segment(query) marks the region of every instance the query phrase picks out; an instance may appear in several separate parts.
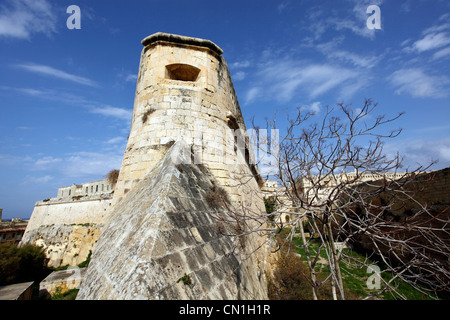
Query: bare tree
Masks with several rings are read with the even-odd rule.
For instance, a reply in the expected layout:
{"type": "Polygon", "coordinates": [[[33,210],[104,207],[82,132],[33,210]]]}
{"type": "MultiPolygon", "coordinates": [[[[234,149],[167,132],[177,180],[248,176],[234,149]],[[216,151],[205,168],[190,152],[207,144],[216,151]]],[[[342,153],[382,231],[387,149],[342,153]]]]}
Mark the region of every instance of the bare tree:
{"type": "MultiPolygon", "coordinates": [[[[396,137],[401,133],[401,129],[390,130],[385,128],[399,118],[402,113],[391,118],[373,115],[377,105],[370,100],[366,100],[363,106],[357,109],[341,104],[327,109],[320,122],[312,121],[317,117],[310,113],[304,113],[300,108],[294,118],[289,118],[289,125],[284,136],[280,137],[276,179],[282,187],[280,193],[273,195],[278,201],[275,212],[254,212],[244,207],[237,210],[229,209],[229,223],[239,226],[239,231],[229,235],[239,239],[254,231],[264,235],[274,252],[279,249],[274,239],[282,228],[291,228],[285,239],[289,244],[294,236],[300,235],[308,267],[313,299],[319,299],[319,287],[329,280],[333,299],[345,299],[342,271],[339,263],[353,264],[358,263],[368,267],[370,263],[357,261],[342,248],[347,246],[360,247],[369,252],[383,264],[383,271],[390,271],[394,276],[389,280],[379,279],[382,284],[375,295],[388,290],[395,290],[394,281],[398,277],[425,293],[435,293],[442,290],[449,291],[450,275],[450,223],[448,207],[431,208],[417,199],[416,195],[429,183],[430,176],[424,174],[428,167],[420,167],[400,174],[402,160],[399,154],[388,157],[384,152],[383,147],[385,142],[396,137]],[[317,262],[324,257],[320,253],[324,254],[329,266],[330,274],[325,280],[319,281],[317,274],[317,262]],[[312,250],[312,241],[318,242],[319,250],[312,250]],[[282,219],[287,214],[290,219],[282,219]]],[[[268,128],[276,128],[276,122],[268,122],[268,128]]],[[[237,249],[240,241],[235,241],[237,249]]]]}

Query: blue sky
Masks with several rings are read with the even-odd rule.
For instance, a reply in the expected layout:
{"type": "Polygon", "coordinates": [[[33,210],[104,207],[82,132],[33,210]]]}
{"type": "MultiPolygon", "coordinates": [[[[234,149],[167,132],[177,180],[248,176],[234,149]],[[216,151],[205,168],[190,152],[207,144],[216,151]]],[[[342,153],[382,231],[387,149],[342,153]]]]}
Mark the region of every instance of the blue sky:
{"type": "Polygon", "coordinates": [[[298,107],[322,114],[327,106],[342,102],[358,107],[369,97],[379,103],[378,112],[390,116],[406,112],[394,125],[403,128],[402,135],[385,145],[386,152],[399,151],[405,158],[405,167],[428,163],[432,159],[440,161],[432,168],[439,169],[450,166],[450,1],[415,0],[251,1],[188,1],[38,0],[0,0],[0,207],[4,209],[3,218],[29,218],[36,201],[55,196],[58,187],[102,179],[109,170],[120,167],[129,131],[142,39],[158,31],[209,39],[221,47],[230,70],[241,107],[248,126],[252,117],[261,125],[277,111],[281,130],[285,111],[294,112],[298,107]],[[369,5],[379,5],[381,16],[381,30],[369,30],[365,24],[369,16],[365,11],[369,5]],[[69,15],[66,10],[69,5],[77,5],[81,10],[81,29],[69,30],[66,25],[69,15]]]}

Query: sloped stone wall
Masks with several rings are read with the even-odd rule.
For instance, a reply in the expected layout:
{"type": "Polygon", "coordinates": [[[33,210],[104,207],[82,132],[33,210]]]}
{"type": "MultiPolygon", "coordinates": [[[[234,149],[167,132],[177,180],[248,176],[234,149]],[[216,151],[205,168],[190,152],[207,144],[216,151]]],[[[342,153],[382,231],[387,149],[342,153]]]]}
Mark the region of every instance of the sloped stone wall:
{"type": "MultiPolygon", "coordinates": [[[[227,219],[227,211],[222,207],[211,207],[206,199],[208,193],[218,182],[207,169],[194,164],[185,164],[185,160],[180,161],[180,142],[172,146],[164,157],[111,211],[99,240],[78,295],[78,299],[267,299],[267,288],[264,275],[264,260],[257,254],[243,257],[238,255],[228,254],[233,246],[232,238],[214,231],[218,223],[210,214],[227,219]]],[[[250,253],[261,241],[255,234],[246,238],[243,244],[250,253]]],[[[228,225],[223,225],[223,230],[227,230],[228,225]]]]}

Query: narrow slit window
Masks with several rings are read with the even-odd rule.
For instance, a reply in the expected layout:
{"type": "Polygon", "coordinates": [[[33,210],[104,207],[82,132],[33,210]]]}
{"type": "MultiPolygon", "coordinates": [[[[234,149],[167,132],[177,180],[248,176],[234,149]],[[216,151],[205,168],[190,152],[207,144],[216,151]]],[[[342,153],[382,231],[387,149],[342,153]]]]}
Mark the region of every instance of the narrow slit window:
{"type": "Polygon", "coordinates": [[[166,79],[176,80],[183,81],[189,81],[193,82],[197,81],[199,73],[200,73],[200,69],[197,68],[191,65],[185,64],[172,64],[166,66],[166,79]]]}

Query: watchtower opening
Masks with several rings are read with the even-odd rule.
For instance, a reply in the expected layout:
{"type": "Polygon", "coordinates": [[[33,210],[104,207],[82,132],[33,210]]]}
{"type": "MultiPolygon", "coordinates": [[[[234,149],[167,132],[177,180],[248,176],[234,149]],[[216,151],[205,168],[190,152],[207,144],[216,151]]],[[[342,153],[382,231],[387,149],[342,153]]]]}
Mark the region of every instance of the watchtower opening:
{"type": "Polygon", "coordinates": [[[200,69],[188,64],[171,64],[166,66],[166,79],[184,81],[188,81],[195,82],[198,78],[199,72],[200,74],[200,69]]]}

